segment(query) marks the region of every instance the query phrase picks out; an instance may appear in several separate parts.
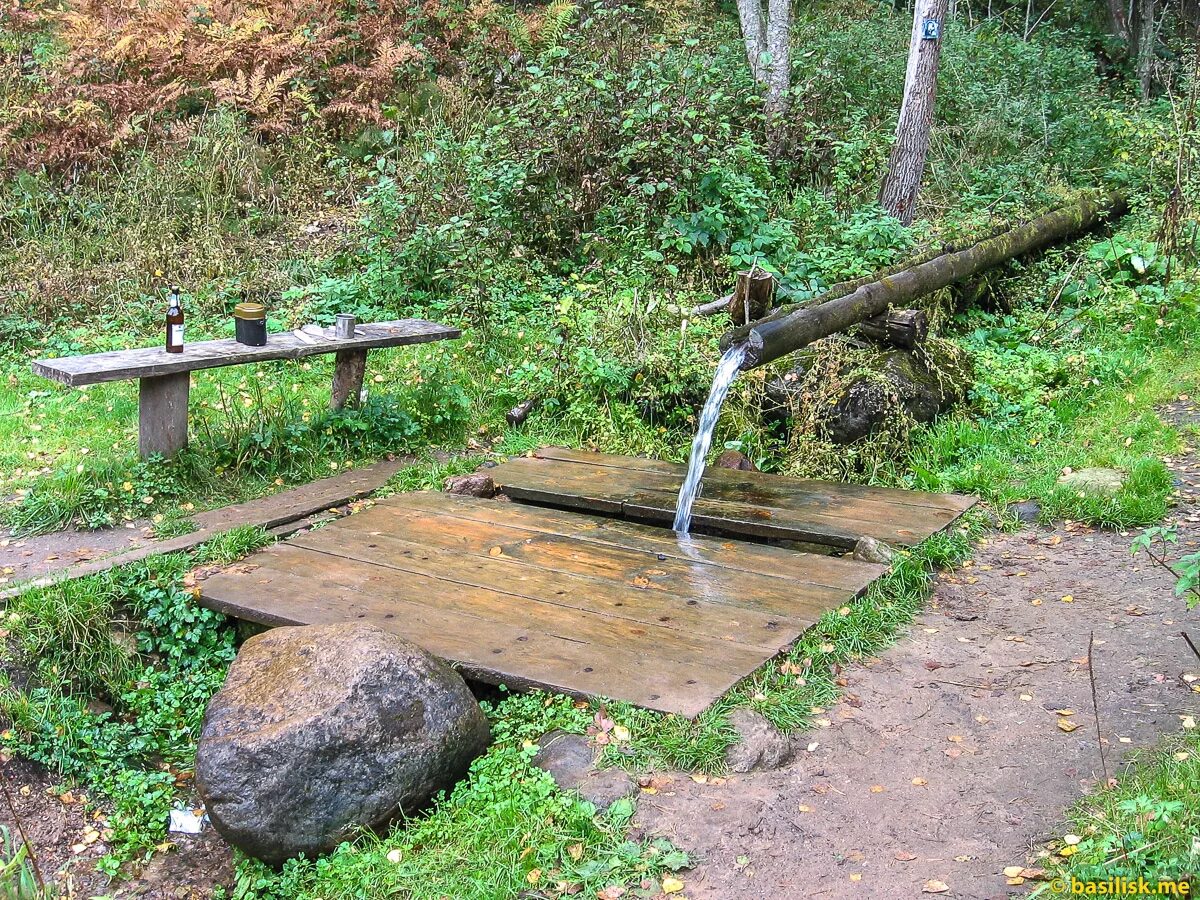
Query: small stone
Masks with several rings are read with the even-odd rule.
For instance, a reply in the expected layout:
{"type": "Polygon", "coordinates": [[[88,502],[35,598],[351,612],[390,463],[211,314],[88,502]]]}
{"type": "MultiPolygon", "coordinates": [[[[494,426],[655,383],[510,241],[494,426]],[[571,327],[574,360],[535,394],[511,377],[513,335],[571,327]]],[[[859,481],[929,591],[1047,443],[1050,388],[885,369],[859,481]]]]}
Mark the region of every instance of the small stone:
{"type": "Polygon", "coordinates": [[[720,454],[715,464],[716,468],[721,468],[742,471],[759,471],[754,463],[743,453],[737,450],[726,450],[720,454]]]}
{"type": "Polygon", "coordinates": [[[895,556],[895,551],[885,543],[868,536],[863,536],[858,540],[853,551],[852,558],[858,561],[886,565],[890,564],[895,556]]]}
{"type": "Polygon", "coordinates": [[[547,771],[562,790],[578,792],[581,797],[601,810],[607,809],[612,803],[634,794],[637,788],[632,778],[623,770],[615,768],[595,769],[596,752],[586,737],[557,730],[542,737],[539,743],[539,751],[533,760],[533,764],[547,771]]]}
{"type": "Polygon", "coordinates": [[[495,496],[497,490],[492,476],[483,471],[447,478],[443,488],[446,493],[464,495],[482,498],[491,498],[495,496]]]}
{"type": "Polygon", "coordinates": [[[752,709],[738,708],[730,715],[730,723],[738,735],[738,740],[726,750],[726,762],[730,770],[737,773],[747,773],[752,771],[778,769],[792,760],[794,752],[793,743],[761,715],[752,709]]]}
{"type": "Polygon", "coordinates": [[[1102,496],[1114,495],[1125,483],[1125,475],[1116,469],[1100,467],[1091,467],[1068,472],[1058,479],[1058,485],[1063,488],[1081,493],[1102,496]]]}
{"type": "Polygon", "coordinates": [[[1019,522],[1032,524],[1038,522],[1041,514],[1041,508],[1039,503],[1035,500],[1030,499],[1013,504],[1008,507],[1008,512],[1016,518],[1019,522]]]}

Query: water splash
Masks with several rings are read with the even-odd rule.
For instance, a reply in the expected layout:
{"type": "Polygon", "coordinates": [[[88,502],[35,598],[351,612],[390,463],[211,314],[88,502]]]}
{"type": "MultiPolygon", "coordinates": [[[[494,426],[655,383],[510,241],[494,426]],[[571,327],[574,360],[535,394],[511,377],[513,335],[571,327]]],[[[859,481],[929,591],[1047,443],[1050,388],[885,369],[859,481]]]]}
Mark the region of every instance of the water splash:
{"type": "Polygon", "coordinates": [[[684,536],[689,532],[693,504],[699,493],[707,455],[710,448],[713,434],[723,402],[744,360],[746,352],[746,344],[737,344],[729,348],[722,357],[718,365],[710,392],[701,413],[689,460],[688,472],[680,490],[673,530],[684,536]]]}

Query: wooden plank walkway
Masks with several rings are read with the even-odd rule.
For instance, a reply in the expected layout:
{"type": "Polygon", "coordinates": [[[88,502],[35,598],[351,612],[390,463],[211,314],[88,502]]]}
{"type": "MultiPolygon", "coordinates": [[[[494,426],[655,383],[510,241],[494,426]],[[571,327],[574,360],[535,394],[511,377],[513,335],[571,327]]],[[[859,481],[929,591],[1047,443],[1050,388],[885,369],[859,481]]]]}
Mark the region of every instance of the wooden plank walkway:
{"type": "MultiPolygon", "coordinates": [[[[893,545],[912,546],[947,527],[977,502],[975,497],[826,482],[708,467],[693,514],[693,526],[735,535],[805,541],[846,549],[852,548],[861,536],[869,536],[893,545]]],[[[545,447],[530,457],[515,459],[490,470],[495,481],[511,499],[668,524],[674,519],[678,492],[687,467],[663,461],[545,447]]]]}
{"type": "Polygon", "coordinates": [[[202,581],[201,603],[239,618],[270,625],[369,621],[396,632],[455,664],[466,676],[487,682],[622,699],[653,709],[693,716],[798,638],[822,613],[859,595],[884,569],[877,565],[712,537],[679,538],[659,527],[513,503],[433,493],[414,493],[391,497],[369,509],[253,555],[236,571],[202,581]]]}

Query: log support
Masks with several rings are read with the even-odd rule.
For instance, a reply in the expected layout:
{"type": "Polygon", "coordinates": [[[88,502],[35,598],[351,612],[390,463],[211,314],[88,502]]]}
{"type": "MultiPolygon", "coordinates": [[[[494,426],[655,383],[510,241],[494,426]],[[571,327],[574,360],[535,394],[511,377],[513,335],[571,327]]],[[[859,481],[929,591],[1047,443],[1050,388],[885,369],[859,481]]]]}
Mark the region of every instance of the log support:
{"type": "Polygon", "coordinates": [[[188,404],[190,385],[190,372],[172,374],[139,379],[139,454],[143,459],[156,455],[170,458],[188,445],[188,404]]]}
{"type": "Polygon", "coordinates": [[[334,410],[340,410],[347,406],[359,407],[367,357],[367,350],[352,349],[337,351],[331,390],[330,408],[334,410]]]}
{"type": "Polygon", "coordinates": [[[764,316],[771,309],[775,294],[775,279],[771,273],[755,267],[753,270],[738,272],[736,287],[728,302],[728,311],[735,325],[742,325],[764,316]]]}
{"type": "Polygon", "coordinates": [[[928,335],[928,321],[924,311],[917,309],[898,309],[864,320],[858,327],[859,333],[874,341],[902,349],[911,350],[924,342],[928,335]]]}
{"type": "Polygon", "coordinates": [[[1111,194],[1099,200],[1081,199],[994,237],[985,239],[967,248],[942,255],[859,286],[849,292],[814,305],[785,308],[747,326],[729,331],[722,340],[722,346],[743,342],[748,345],[743,368],[750,369],[769,362],[820,339],[848,329],[895,307],[907,306],[913,300],[972,277],[1014,257],[1033,252],[1082,233],[1108,219],[1125,213],[1127,201],[1123,195],[1111,194]]]}

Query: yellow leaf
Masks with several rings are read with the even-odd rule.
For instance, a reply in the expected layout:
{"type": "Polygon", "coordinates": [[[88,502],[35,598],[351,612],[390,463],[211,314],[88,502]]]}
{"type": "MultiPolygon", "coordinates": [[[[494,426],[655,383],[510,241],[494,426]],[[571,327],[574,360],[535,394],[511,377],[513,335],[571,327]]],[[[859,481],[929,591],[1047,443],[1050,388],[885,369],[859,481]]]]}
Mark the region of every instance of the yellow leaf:
{"type": "Polygon", "coordinates": [[[683,882],[676,878],[669,876],[663,879],[661,886],[663,894],[672,894],[681,892],[684,888],[683,882]]]}
{"type": "Polygon", "coordinates": [[[921,777],[914,777],[911,782],[914,786],[924,786],[928,784],[927,780],[921,777]]]}
{"type": "Polygon", "coordinates": [[[869,788],[871,793],[881,793],[886,790],[884,786],[880,785],[873,785],[869,788]]]}
{"type": "Polygon", "coordinates": [[[1074,710],[1067,708],[1069,709],[1059,709],[1055,710],[1056,714],[1060,716],[1066,717],[1074,715],[1074,710]]]}
{"type": "Polygon", "coordinates": [[[582,844],[579,843],[568,846],[568,853],[572,860],[579,861],[582,857],[584,848],[582,844]]]}
{"type": "Polygon", "coordinates": [[[615,739],[622,742],[630,740],[631,735],[628,728],[617,724],[612,730],[612,734],[615,739]]]}
{"type": "Polygon", "coordinates": [[[540,869],[535,868],[529,871],[526,876],[526,880],[531,884],[536,884],[540,881],[542,874],[540,869]]]}
{"type": "Polygon", "coordinates": [[[1061,597],[1061,601],[1067,603],[1073,603],[1075,598],[1071,595],[1065,595],[1061,597]]]}
{"type": "Polygon", "coordinates": [[[1079,849],[1075,846],[1066,846],[1059,851],[1059,855],[1063,857],[1068,857],[1075,854],[1079,849]]]}
{"type": "Polygon", "coordinates": [[[943,893],[950,890],[949,886],[945,883],[935,879],[931,879],[926,881],[922,888],[922,893],[943,893]]]}
{"type": "Polygon", "coordinates": [[[800,804],[798,807],[798,811],[802,813],[809,813],[813,811],[812,808],[804,804],[800,804]]]}
{"type": "Polygon", "coordinates": [[[1066,719],[1058,719],[1057,724],[1059,729],[1067,733],[1072,732],[1080,727],[1079,723],[1066,719]]]}
{"type": "Polygon", "coordinates": [[[858,882],[862,880],[862,875],[858,873],[854,873],[849,876],[851,882],[858,882]]]}

